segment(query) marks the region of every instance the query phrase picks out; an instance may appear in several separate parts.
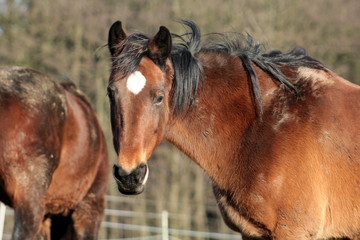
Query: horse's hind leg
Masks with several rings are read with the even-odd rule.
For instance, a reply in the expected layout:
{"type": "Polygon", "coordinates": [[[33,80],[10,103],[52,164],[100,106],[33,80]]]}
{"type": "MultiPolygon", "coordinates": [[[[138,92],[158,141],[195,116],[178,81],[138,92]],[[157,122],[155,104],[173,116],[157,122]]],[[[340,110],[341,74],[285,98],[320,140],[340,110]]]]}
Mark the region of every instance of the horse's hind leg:
{"type": "Polygon", "coordinates": [[[104,204],[99,204],[100,199],[96,199],[95,194],[89,194],[78,206],[74,212],[72,216],[74,222],[74,226],[77,237],[76,239],[87,240],[93,240],[97,239],[98,233],[103,215],[104,204]]]}
{"type": "Polygon", "coordinates": [[[17,194],[15,201],[14,208],[15,222],[13,231],[12,240],[33,240],[40,230],[42,225],[42,221],[44,214],[44,210],[41,199],[37,195],[31,187],[25,188],[18,187],[17,194]]]}
{"type": "Polygon", "coordinates": [[[107,174],[108,166],[106,160],[101,165],[94,182],[88,193],[84,199],[80,202],[75,210],[72,215],[75,231],[78,239],[85,240],[96,240],[99,232],[101,222],[104,214],[105,206],[105,196],[107,185],[107,174]]]}
{"type": "Polygon", "coordinates": [[[47,166],[46,162],[49,162],[43,155],[35,157],[19,156],[19,160],[8,172],[11,179],[12,186],[14,215],[15,219],[12,240],[31,240],[35,239],[35,236],[40,233],[45,212],[44,201],[44,196],[51,179],[49,174],[50,170],[45,167],[40,166],[47,166]]]}

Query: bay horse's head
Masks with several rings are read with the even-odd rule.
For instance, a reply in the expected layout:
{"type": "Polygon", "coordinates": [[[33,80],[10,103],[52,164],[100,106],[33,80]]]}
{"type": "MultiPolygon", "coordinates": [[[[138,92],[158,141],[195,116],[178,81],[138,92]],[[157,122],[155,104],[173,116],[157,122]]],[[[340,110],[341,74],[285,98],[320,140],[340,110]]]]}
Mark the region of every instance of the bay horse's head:
{"type": "Polygon", "coordinates": [[[125,194],[140,194],[144,189],[144,185],[147,180],[149,172],[147,162],[156,146],[162,141],[169,112],[169,97],[171,86],[172,67],[169,58],[172,44],[171,39],[171,35],[168,29],[164,27],[160,27],[158,33],[151,39],[139,33],[135,34],[127,35],[122,28],[121,22],[117,21],[111,27],[109,31],[108,45],[112,59],[112,69],[109,81],[108,90],[111,107],[111,121],[114,147],[118,155],[118,165],[114,165],[114,176],[118,185],[119,191],[125,194]]]}

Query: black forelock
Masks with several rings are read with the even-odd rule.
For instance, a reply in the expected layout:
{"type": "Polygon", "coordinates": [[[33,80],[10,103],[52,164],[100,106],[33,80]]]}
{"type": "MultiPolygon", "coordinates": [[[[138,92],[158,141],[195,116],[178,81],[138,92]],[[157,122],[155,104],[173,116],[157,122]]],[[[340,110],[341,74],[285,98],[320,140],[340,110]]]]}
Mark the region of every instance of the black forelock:
{"type": "Polygon", "coordinates": [[[133,33],[121,42],[118,47],[120,54],[112,58],[112,71],[117,74],[112,78],[114,79],[119,75],[123,77],[135,71],[138,67],[142,58],[143,57],[148,54],[148,46],[150,39],[149,37],[143,34],[139,33],[133,33]]]}

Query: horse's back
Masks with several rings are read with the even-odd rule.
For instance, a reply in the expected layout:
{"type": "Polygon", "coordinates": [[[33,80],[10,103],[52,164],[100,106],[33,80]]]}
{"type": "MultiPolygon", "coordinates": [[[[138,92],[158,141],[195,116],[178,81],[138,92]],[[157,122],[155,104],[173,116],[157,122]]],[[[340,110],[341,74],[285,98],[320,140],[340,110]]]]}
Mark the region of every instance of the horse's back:
{"type": "Polygon", "coordinates": [[[0,67],[0,100],[4,105],[4,102],[12,100],[12,98],[19,100],[27,107],[29,112],[32,111],[37,112],[47,113],[43,111],[49,109],[39,109],[37,108],[50,106],[53,111],[56,107],[62,110],[65,110],[65,98],[62,90],[56,80],[34,69],[18,67],[0,67]]]}

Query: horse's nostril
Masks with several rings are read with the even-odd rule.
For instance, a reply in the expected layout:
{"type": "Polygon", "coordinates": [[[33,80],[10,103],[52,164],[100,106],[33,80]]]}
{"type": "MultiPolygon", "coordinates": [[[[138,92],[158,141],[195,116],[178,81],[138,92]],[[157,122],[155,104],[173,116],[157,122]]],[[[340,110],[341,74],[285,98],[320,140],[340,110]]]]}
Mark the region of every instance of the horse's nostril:
{"type": "Polygon", "coordinates": [[[116,178],[114,179],[120,180],[124,175],[125,177],[124,171],[123,169],[116,165],[113,165],[113,176],[116,178]]]}
{"type": "Polygon", "coordinates": [[[135,176],[138,182],[142,182],[144,180],[147,170],[147,165],[144,163],[143,163],[139,165],[137,169],[132,172],[134,172],[134,176],[135,176]]]}

